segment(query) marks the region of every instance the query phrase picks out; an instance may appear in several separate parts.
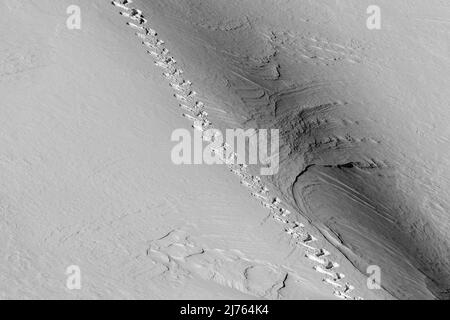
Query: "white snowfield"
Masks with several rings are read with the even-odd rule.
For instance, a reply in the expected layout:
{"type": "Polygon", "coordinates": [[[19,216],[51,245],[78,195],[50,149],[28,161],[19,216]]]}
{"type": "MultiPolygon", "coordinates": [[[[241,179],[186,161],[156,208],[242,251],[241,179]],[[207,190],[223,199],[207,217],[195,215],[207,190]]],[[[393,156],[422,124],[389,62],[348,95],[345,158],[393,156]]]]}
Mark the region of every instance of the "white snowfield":
{"type": "MultiPolygon", "coordinates": [[[[335,9],[334,1],[294,4],[280,0],[276,10],[264,1],[79,1],[82,19],[81,30],[68,30],[66,9],[72,1],[26,0],[1,3],[0,86],[0,244],[0,299],[43,299],[350,299],[443,298],[448,284],[448,224],[445,163],[448,147],[427,146],[394,123],[418,124],[425,139],[449,117],[434,90],[441,88],[442,97],[450,93],[432,75],[448,75],[448,57],[430,43],[435,66],[424,72],[419,65],[430,53],[417,54],[413,66],[397,61],[388,64],[392,51],[384,55],[365,44],[395,41],[403,46],[397,53],[409,54],[410,43],[395,38],[410,31],[398,22],[387,24],[392,33],[359,41],[365,34],[364,5],[335,9]],[[265,180],[255,175],[253,168],[229,164],[176,166],[171,160],[171,133],[180,127],[199,132],[212,127],[219,129],[241,127],[279,128],[283,132],[281,173],[265,180]],[[404,103],[396,102],[397,109],[388,109],[393,98],[416,102],[430,94],[420,116],[403,113],[404,103]],[[349,44],[335,43],[327,21],[335,21],[338,10],[350,21],[341,26],[342,37],[348,36],[349,44]],[[377,264],[382,270],[381,290],[368,289],[366,268],[377,264]],[[82,288],[72,291],[66,286],[68,266],[80,266],[82,288]],[[441,168],[438,175],[419,175],[418,164],[435,157],[442,163],[427,162],[441,168]],[[430,83],[413,97],[408,96],[415,84],[409,77],[420,72],[430,83]],[[293,5],[300,16],[282,19],[293,5]],[[426,181],[433,190],[416,188],[418,181],[426,181]],[[359,30],[344,29],[363,20],[359,30]],[[426,196],[429,202],[413,202],[426,196]]],[[[421,20],[439,25],[437,37],[446,35],[445,4],[435,0],[436,8],[421,20]]],[[[416,0],[416,7],[380,1],[395,14],[400,10],[432,9],[416,0]]],[[[448,132],[439,131],[439,141],[448,146],[448,132]]]]}

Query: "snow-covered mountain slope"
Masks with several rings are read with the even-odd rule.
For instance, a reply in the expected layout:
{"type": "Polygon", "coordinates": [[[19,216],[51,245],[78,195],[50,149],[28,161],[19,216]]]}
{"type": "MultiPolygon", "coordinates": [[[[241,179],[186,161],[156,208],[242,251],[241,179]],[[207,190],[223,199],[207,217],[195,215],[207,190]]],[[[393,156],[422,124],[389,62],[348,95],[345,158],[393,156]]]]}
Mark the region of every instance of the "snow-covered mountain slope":
{"type": "Polygon", "coordinates": [[[372,264],[382,269],[382,287],[398,298],[446,298],[450,287],[449,186],[450,134],[449,130],[450,7],[448,1],[360,1],[261,1],[179,1],[175,0],[147,1],[135,1],[149,12],[174,51],[202,89],[211,105],[227,112],[213,114],[223,127],[243,125],[248,128],[277,128],[281,129],[282,143],[280,173],[269,180],[281,189],[285,198],[315,225],[325,237],[363,273],[372,264]],[[367,7],[375,4],[381,8],[381,30],[370,30],[366,27],[367,7]]]}
{"type": "MultiPolygon", "coordinates": [[[[171,133],[178,128],[192,129],[180,110],[167,81],[126,19],[110,1],[76,1],[81,10],[82,24],[80,31],[66,28],[67,7],[73,4],[71,0],[25,0],[0,3],[1,26],[0,65],[0,211],[0,298],[42,298],[83,299],[103,298],[152,299],[180,298],[207,299],[221,298],[230,299],[264,298],[273,299],[335,299],[334,290],[343,290],[346,282],[354,286],[351,296],[369,299],[392,299],[385,290],[367,290],[366,275],[361,273],[304,218],[296,212],[284,219],[273,215],[256,200],[225,165],[208,166],[204,165],[176,166],[171,162],[171,133]],[[66,269],[74,264],[81,269],[81,290],[68,290],[66,269]],[[300,237],[299,228],[302,223],[309,239],[300,237]],[[335,283],[324,282],[342,274],[346,276],[335,283]],[[328,261],[339,263],[339,268],[328,268],[328,261]],[[307,245],[328,251],[308,250],[307,245]]],[[[198,56],[187,53],[180,36],[168,37],[178,32],[176,28],[169,30],[171,20],[153,18],[154,3],[138,1],[134,4],[152,19],[147,23],[159,31],[188,77],[197,82],[204,69],[195,70],[198,56]]],[[[235,118],[234,111],[226,108],[228,100],[218,101],[218,86],[198,81],[197,89],[208,104],[212,120],[220,125],[235,118]]],[[[277,188],[271,188],[271,196],[277,196],[277,188]]],[[[222,65],[209,60],[211,68],[222,65]]]]}

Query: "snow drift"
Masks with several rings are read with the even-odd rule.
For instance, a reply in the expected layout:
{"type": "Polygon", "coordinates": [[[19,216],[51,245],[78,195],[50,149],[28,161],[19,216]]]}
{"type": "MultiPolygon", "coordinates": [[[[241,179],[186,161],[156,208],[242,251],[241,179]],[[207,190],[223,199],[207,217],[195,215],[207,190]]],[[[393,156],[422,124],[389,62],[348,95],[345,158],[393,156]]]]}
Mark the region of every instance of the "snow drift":
{"type": "Polygon", "coordinates": [[[383,271],[382,287],[397,298],[447,298],[450,279],[449,196],[449,121],[448,100],[450,8],[445,1],[378,1],[382,16],[382,30],[369,30],[366,25],[368,1],[274,1],[144,1],[166,33],[195,71],[196,81],[202,83],[210,102],[225,107],[230,116],[217,115],[225,127],[238,123],[250,128],[280,128],[282,137],[281,172],[271,180],[303,215],[364,274],[369,265],[378,265],[383,271]]]}
{"type": "Polygon", "coordinates": [[[189,128],[170,87],[130,21],[111,1],[78,1],[82,14],[82,30],[67,30],[66,9],[72,1],[33,0],[0,3],[2,19],[0,85],[3,101],[0,111],[0,234],[2,245],[0,258],[1,298],[211,298],[332,299],[352,287],[352,296],[370,299],[447,298],[450,286],[449,263],[449,133],[448,129],[449,7],[444,1],[378,1],[382,11],[382,30],[370,31],[366,27],[368,1],[221,1],[135,0],[130,6],[141,10],[147,26],[153,28],[206,105],[209,118],[219,128],[280,128],[280,173],[263,180],[293,213],[287,217],[273,215],[247,192],[225,166],[176,166],[170,161],[172,131],[179,128],[189,128]],[[64,272],[69,265],[79,265],[83,273],[82,291],[67,291],[64,272]],[[382,290],[369,290],[366,285],[368,265],[378,265],[382,272],[382,290]],[[308,234],[297,231],[304,227],[308,234]]]}

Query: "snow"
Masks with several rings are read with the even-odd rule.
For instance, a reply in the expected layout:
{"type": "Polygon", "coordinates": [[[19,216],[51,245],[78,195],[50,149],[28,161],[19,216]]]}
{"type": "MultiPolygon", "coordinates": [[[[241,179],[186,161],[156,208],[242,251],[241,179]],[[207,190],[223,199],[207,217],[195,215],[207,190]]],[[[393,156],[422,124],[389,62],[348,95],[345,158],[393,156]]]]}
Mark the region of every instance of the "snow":
{"type": "Polygon", "coordinates": [[[284,139],[279,173],[270,181],[282,190],[284,197],[319,229],[321,234],[363,273],[372,265],[381,266],[383,288],[399,299],[422,298],[445,298],[449,287],[449,176],[447,159],[449,150],[448,114],[449,24],[450,9],[446,1],[376,1],[382,12],[382,29],[373,31],[366,28],[367,8],[375,3],[367,1],[279,1],[275,2],[261,1],[194,1],[187,4],[177,1],[156,1],[148,6],[173,50],[178,56],[186,57],[185,66],[194,76],[193,81],[209,88],[207,99],[213,104],[226,105],[232,116],[216,115],[228,127],[236,121],[248,127],[279,128],[284,139]]]}
{"type": "Polygon", "coordinates": [[[442,1],[378,1],[384,13],[382,30],[370,31],[365,28],[367,1],[211,1],[137,0],[121,9],[107,1],[78,1],[82,15],[82,29],[68,30],[66,9],[72,1],[29,0],[0,3],[2,26],[0,54],[0,243],[0,298],[125,299],[354,299],[430,298],[443,297],[449,285],[448,188],[448,84],[448,4],[442,1]],[[157,46],[166,48],[205,105],[209,120],[218,128],[279,128],[281,135],[280,173],[263,179],[272,197],[279,197],[291,214],[275,214],[266,208],[226,165],[176,165],[171,161],[172,131],[181,128],[195,131],[173,94],[183,94],[171,87],[137,32],[144,27],[119,12],[128,7],[138,8],[160,41],[157,46]],[[383,290],[368,290],[366,268],[370,265],[381,266],[383,290]],[[65,269],[72,265],[81,266],[82,290],[67,289],[65,269]]]}

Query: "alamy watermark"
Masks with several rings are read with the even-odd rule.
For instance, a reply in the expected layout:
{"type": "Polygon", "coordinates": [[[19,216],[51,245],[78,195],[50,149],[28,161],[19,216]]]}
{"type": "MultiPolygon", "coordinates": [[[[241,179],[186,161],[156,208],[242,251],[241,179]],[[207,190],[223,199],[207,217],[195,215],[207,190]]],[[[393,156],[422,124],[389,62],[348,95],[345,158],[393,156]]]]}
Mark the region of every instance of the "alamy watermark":
{"type": "Polygon", "coordinates": [[[66,12],[69,16],[66,21],[66,25],[69,30],[80,30],[81,28],[81,9],[79,6],[75,5],[71,5],[67,8],[66,12]]]}
{"type": "Polygon", "coordinates": [[[216,164],[239,165],[260,165],[260,175],[275,175],[279,169],[279,129],[261,129],[257,130],[253,129],[226,129],[225,136],[219,129],[210,129],[203,131],[198,130],[190,131],[186,129],[176,129],[172,134],[171,138],[172,142],[178,142],[173,148],[171,154],[172,162],[177,165],[204,164],[211,165],[216,164]]]}
{"type": "Polygon", "coordinates": [[[67,267],[65,274],[67,275],[66,284],[67,289],[72,290],[80,290],[81,288],[81,270],[79,266],[75,265],[70,265],[72,266],[67,267]]]}
{"type": "Polygon", "coordinates": [[[367,18],[366,25],[369,30],[380,30],[381,28],[381,9],[379,6],[375,5],[370,5],[367,9],[367,14],[371,15],[367,18]]]}
{"type": "Polygon", "coordinates": [[[375,265],[371,265],[367,267],[367,269],[366,273],[370,275],[367,279],[367,285],[368,289],[373,290],[377,290],[381,289],[381,269],[379,266],[375,265]]]}

